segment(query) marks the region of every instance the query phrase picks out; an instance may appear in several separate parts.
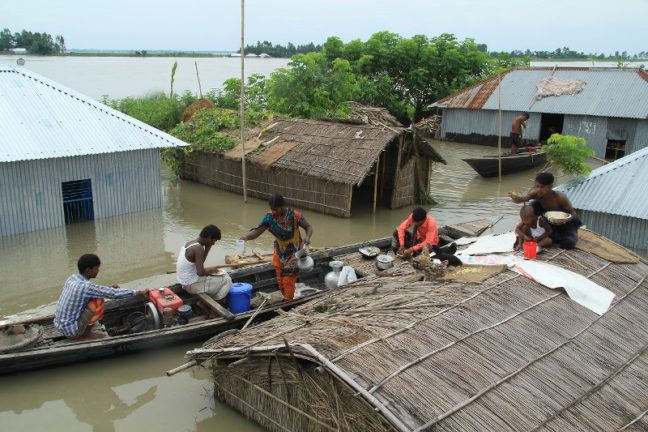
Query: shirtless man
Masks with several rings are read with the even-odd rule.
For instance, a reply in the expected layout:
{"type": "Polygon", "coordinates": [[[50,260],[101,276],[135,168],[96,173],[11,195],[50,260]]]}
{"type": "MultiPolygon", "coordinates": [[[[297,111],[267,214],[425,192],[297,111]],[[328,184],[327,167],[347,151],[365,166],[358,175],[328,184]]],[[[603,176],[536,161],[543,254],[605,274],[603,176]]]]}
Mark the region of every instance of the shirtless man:
{"type": "Polygon", "coordinates": [[[572,216],[563,222],[551,224],[552,230],[550,237],[552,241],[564,249],[571,249],[575,247],[578,239],[578,228],[582,225],[570,201],[564,193],[553,190],[554,177],[551,173],[543,172],[536,175],[534,187],[525,196],[520,196],[510,191],[509,194],[514,203],[523,203],[532,200],[530,204],[533,206],[536,215],[541,215],[548,211],[561,211],[569,214],[572,216]]]}
{"type": "Polygon", "coordinates": [[[510,136],[511,144],[511,154],[517,154],[518,147],[521,143],[522,129],[526,127],[526,122],[529,117],[529,113],[523,113],[514,120],[512,124],[512,128],[510,136]]]}
{"type": "Polygon", "coordinates": [[[206,293],[216,300],[221,300],[226,297],[231,287],[232,283],[231,279],[227,273],[217,274],[211,274],[219,270],[215,267],[211,268],[204,267],[204,263],[211,248],[217,241],[221,239],[221,231],[214,225],[208,225],[202,229],[197,239],[188,242],[182,246],[178,256],[176,267],[177,279],[186,291],[192,294],[206,293]]]}

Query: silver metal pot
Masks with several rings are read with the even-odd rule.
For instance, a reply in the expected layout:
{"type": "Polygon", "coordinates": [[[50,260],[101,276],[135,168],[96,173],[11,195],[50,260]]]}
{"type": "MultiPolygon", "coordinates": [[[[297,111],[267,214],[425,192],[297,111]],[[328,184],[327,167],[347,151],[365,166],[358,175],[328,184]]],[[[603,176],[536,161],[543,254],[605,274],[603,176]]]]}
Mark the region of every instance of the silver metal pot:
{"type": "Polygon", "coordinates": [[[393,265],[394,257],[385,254],[381,254],[376,257],[376,267],[380,270],[386,270],[393,267],[393,265]]]}

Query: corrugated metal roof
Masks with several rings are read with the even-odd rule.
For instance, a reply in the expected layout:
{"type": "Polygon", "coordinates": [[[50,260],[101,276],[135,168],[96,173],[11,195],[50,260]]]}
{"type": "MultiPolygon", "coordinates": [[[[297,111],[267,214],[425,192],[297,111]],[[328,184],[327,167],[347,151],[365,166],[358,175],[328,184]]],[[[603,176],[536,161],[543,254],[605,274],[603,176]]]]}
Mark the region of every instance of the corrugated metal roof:
{"type": "Polygon", "coordinates": [[[4,121],[0,133],[0,162],[7,162],[119,152],[144,149],[187,146],[184,142],[103,104],[30,71],[20,68],[0,68],[0,117],[4,121]]]}
{"type": "MultiPolygon", "coordinates": [[[[644,119],[648,118],[648,76],[644,71],[636,69],[585,68],[530,68],[513,70],[501,76],[501,110],[512,111],[600,116],[607,117],[632,118],[644,119]],[[538,83],[548,76],[564,79],[578,79],[586,83],[583,91],[578,94],[546,97],[540,100],[535,99],[538,83]]],[[[498,110],[498,92],[497,77],[491,78],[455,93],[434,103],[431,107],[498,110]],[[478,100],[484,97],[484,92],[488,92],[488,98],[483,104],[478,100]]]]}
{"type": "Polygon", "coordinates": [[[648,146],[609,164],[593,170],[587,178],[579,178],[555,188],[566,193],[575,208],[579,209],[643,219],[648,219],[648,146]]]}

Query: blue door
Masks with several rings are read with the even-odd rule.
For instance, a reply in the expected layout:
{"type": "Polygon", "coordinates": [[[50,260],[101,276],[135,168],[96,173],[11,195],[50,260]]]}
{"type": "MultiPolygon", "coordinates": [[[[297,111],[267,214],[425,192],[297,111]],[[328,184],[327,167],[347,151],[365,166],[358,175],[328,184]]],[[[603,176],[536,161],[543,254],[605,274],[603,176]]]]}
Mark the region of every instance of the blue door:
{"type": "Polygon", "coordinates": [[[62,188],[63,204],[65,220],[66,225],[95,219],[94,215],[91,179],[80,180],[72,181],[62,183],[62,188]]]}

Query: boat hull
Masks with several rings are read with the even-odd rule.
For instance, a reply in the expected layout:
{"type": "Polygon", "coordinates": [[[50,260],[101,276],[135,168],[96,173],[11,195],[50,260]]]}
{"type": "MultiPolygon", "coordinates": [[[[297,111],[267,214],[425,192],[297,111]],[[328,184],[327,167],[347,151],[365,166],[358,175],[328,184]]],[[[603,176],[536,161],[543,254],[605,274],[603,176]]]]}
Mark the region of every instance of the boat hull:
{"type": "MultiPolygon", "coordinates": [[[[237,315],[231,320],[219,317],[186,324],[134,333],[83,341],[76,341],[64,338],[59,334],[55,337],[50,335],[46,345],[41,345],[15,352],[0,354],[0,374],[4,374],[110,357],[127,353],[153,349],[189,342],[204,340],[230,329],[240,329],[256,311],[252,310],[237,315]]],[[[262,291],[276,290],[275,270],[271,263],[232,271],[230,275],[232,280],[265,287],[262,291]]],[[[382,248],[388,247],[392,239],[386,238],[334,248],[312,254],[322,280],[328,269],[327,263],[334,256],[347,254],[366,246],[376,246],[382,248]]],[[[254,318],[253,322],[261,322],[277,315],[279,309],[287,310],[321,296],[324,292],[320,292],[289,301],[282,301],[273,305],[264,307],[254,318]]],[[[142,310],[146,301],[138,296],[106,302],[106,319],[114,319],[115,310],[119,310],[123,316],[135,310],[142,310]]],[[[52,317],[29,322],[55,330],[52,325],[52,317]]],[[[1,330],[15,323],[4,323],[0,326],[1,330]]],[[[173,291],[181,290],[180,285],[172,287],[173,291]]]]}
{"type": "MultiPolygon", "coordinates": [[[[545,152],[537,153],[521,153],[514,155],[501,156],[502,166],[502,175],[513,173],[530,169],[537,167],[546,163],[547,157],[545,152]]],[[[499,175],[499,156],[487,156],[485,157],[462,159],[467,163],[480,175],[484,177],[493,177],[499,175]]]]}

